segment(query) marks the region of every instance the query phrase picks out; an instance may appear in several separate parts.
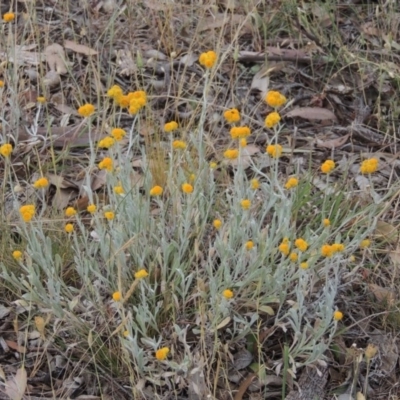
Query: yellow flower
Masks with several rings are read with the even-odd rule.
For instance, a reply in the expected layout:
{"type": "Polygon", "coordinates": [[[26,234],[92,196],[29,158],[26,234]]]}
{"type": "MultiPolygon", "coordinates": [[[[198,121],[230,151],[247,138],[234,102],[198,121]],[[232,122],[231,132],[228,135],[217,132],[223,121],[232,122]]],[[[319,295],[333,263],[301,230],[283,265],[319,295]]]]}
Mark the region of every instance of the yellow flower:
{"type": "Polygon", "coordinates": [[[222,225],[222,221],[218,219],[215,219],[213,222],[213,224],[214,228],[218,230],[219,229],[220,229],[222,225]]]}
{"type": "Polygon", "coordinates": [[[210,165],[211,170],[212,169],[218,168],[216,167],[218,166],[216,162],[210,162],[209,167],[210,165]]]}
{"type": "Polygon", "coordinates": [[[148,276],[148,272],[144,269],[141,269],[134,274],[135,279],[136,279],[140,280],[138,279],[146,278],[148,276]]]}
{"type": "Polygon", "coordinates": [[[256,190],[260,187],[260,184],[258,179],[255,178],[250,181],[250,183],[251,189],[256,190]]]}
{"type": "Polygon", "coordinates": [[[114,193],[119,194],[117,195],[121,195],[125,193],[124,190],[124,189],[120,184],[119,186],[115,186],[114,189],[114,193]]]}
{"type": "Polygon", "coordinates": [[[225,299],[229,299],[233,298],[234,294],[232,290],[228,289],[225,289],[222,293],[223,297],[227,298],[225,299]]]}
{"type": "Polygon", "coordinates": [[[15,252],[14,250],[12,254],[13,258],[17,261],[20,261],[22,259],[22,255],[23,255],[21,251],[17,250],[15,250],[15,252]]]}
{"type": "Polygon", "coordinates": [[[174,149],[182,149],[182,150],[186,148],[187,146],[185,142],[180,140],[177,140],[173,141],[172,145],[174,149]]]}
{"type": "Polygon", "coordinates": [[[113,162],[111,158],[109,157],[105,157],[98,165],[99,169],[106,169],[108,171],[112,171],[113,167],[113,162]]]}
{"type": "Polygon", "coordinates": [[[129,332],[130,331],[126,330],[123,332],[123,335],[126,339],[129,335],[129,332]]]}
{"type": "Polygon", "coordinates": [[[279,158],[282,154],[283,149],[281,145],[277,144],[278,145],[268,145],[266,149],[267,154],[271,156],[273,158],[279,158]]]}
{"type": "Polygon", "coordinates": [[[242,208],[242,209],[247,210],[251,207],[251,200],[247,199],[242,199],[244,200],[241,200],[240,204],[242,208]]]}
{"type": "Polygon", "coordinates": [[[91,204],[87,206],[87,211],[91,214],[93,214],[96,210],[97,209],[96,205],[92,204],[91,204]]]}
{"type": "Polygon", "coordinates": [[[65,216],[70,217],[74,216],[78,213],[77,212],[74,207],[68,207],[65,211],[65,216]]]}
{"type": "Polygon", "coordinates": [[[175,121],[170,121],[164,125],[164,131],[169,133],[170,132],[174,131],[178,129],[178,123],[175,121]]]}
{"type": "Polygon", "coordinates": [[[327,244],[324,244],[321,248],[321,255],[328,258],[332,257],[334,253],[334,250],[331,245],[327,244]]]}
{"type": "Polygon", "coordinates": [[[356,257],[353,255],[352,254],[349,258],[350,263],[351,262],[355,262],[356,261],[356,257]]]}
{"type": "Polygon", "coordinates": [[[85,117],[89,117],[94,113],[95,109],[95,108],[92,104],[88,103],[84,105],[83,104],[80,108],[79,106],[78,112],[81,116],[85,117]]]}
{"type": "Polygon", "coordinates": [[[254,248],[254,244],[253,241],[250,240],[246,242],[245,245],[246,250],[250,250],[254,248]]]}
{"type": "Polygon", "coordinates": [[[163,192],[163,188],[160,186],[157,185],[153,187],[150,191],[150,196],[161,196],[163,192]]]}
{"type": "Polygon", "coordinates": [[[300,251],[305,252],[308,248],[308,244],[304,239],[300,238],[299,238],[297,239],[296,239],[294,244],[300,251]]]}
{"type": "Polygon", "coordinates": [[[111,211],[108,211],[104,212],[104,215],[107,220],[109,220],[109,221],[114,219],[115,215],[115,213],[111,211]]]}
{"type": "Polygon", "coordinates": [[[205,52],[200,55],[199,60],[200,64],[204,66],[204,67],[208,69],[213,67],[216,62],[217,58],[217,54],[213,51],[207,51],[209,52],[205,52]]]}
{"type": "Polygon", "coordinates": [[[192,185],[188,183],[183,183],[181,187],[183,192],[187,194],[189,194],[193,192],[193,187],[192,185]]]}
{"type": "Polygon", "coordinates": [[[115,128],[111,130],[111,136],[117,141],[121,141],[124,137],[126,134],[125,130],[120,128],[115,128]]]}
{"type": "Polygon", "coordinates": [[[279,113],[275,111],[269,114],[268,114],[265,120],[265,126],[268,128],[272,128],[280,122],[281,118],[279,113]]]}
{"type": "Polygon", "coordinates": [[[361,241],[360,244],[360,248],[363,249],[368,248],[371,244],[371,240],[369,239],[365,239],[361,241]]]}
{"type": "Polygon", "coordinates": [[[108,149],[114,145],[115,143],[115,141],[113,137],[108,136],[99,141],[98,146],[100,148],[104,148],[108,149]]]}
{"type": "Polygon", "coordinates": [[[0,80],[0,88],[3,88],[5,85],[4,81],[0,80]]]}
{"type": "Polygon", "coordinates": [[[27,222],[31,221],[33,217],[35,214],[35,206],[33,205],[23,205],[25,206],[21,206],[19,210],[21,216],[24,221],[27,222]]]}
{"type": "Polygon", "coordinates": [[[225,119],[228,123],[234,123],[239,121],[240,119],[240,115],[239,111],[235,108],[231,109],[229,109],[225,111],[223,115],[225,119]]]}
{"type": "Polygon", "coordinates": [[[329,174],[335,167],[335,162],[332,160],[326,160],[321,166],[320,168],[322,173],[327,174],[329,174]]]}
{"type": "Polygon", "coordinates": [[[375,158],[371,158],[363,161],[360,167],[360,172],[363,174],[371,174],[377,171],[379,163],[379,160],[375,158]]]}
{"type": "Polygon", "coordinates": [[[298,254],[294,252],[292,252],[291,254],[290,252],[289,258],[292,262],[296,262],[298,259],[298,254]]]}
{"type": "Polygon", "coordinates": [[[123,95],[123,92],[119,85],[113,85],[107,92],[107,96],[114,99],[115,100],[119,98],[123,95]]]}
{"type": "Polygon", "coordinates": [[[244,139],[240,139],[239,145],[242,149],[243,148],[247,146],[247,140],[243,138],[244,139]]]}
{"type": "Polygon", "coordinates": [[[128,112],[132,115],[134,115],[138,113],[142,107],[140,103],[137,99],[132,99],[129,103],[129,107],[128,112]]]}
{"type": "Polygon", "coordinates": [[[9,157],[11,154],[13,150],[13,148],[11,144],[10,144],[7,143],[0,146],[0,154],[4,157],[9,157]]]}
{"type": "Polygon", "coordinates": [[[281,243],[278,247],[279,251],[286,256],[289,254],[290,250],[290,244],[288,238],[284,238],[281,243]]]}
{"type": "Polygon", "coordinates": [[[49,182],[47,178],[43,177],[35,181],[33,185],[36,189],[46,188],[49,184],[49,182]]]}
{"type": "Polygon", "coordinates": [[[303,269],[308,269],[308,263],[306,262],[301,262],[300,264],[300,268],[303,269]]]}
{"type": "Polygon", "coordinates": [[[368,363],[377,353],[379,348],[378,346],[371,343],[369,343],[365,351],[365,356],[368,363]]]}
{"type": "Polygon", "coordinates": [[[190,173],[189,180],[190,182],[194,182],[196,178],[196,175],[192,173],[191,175],[190,173]]]}
{"type": "Polygon", "coordinates": [[[122,297],[122,295],[120,291],[115,291],[117,292],[114,292],[112,296],[113,300],[117,302],[121,301],[122,297]]]}
{"type": "Polygon", "coordinates": [[[247,138],[249,135],[250,137],[251,132],[250,128],[246,126],[243,126],[239,127],[232,127],[230,131],[231,138],[234,139],[240,139],[247,138]]]}
{"type": "Polygon", "coordinates": [[[157,350],[155,354],[156,359],[160,361],[162,361],[166,359],[170,351],[171,350],[167,347],[163,347],[163,348],[157,350]]]}
{"type": "Polygon", "coordinates": [[[126,108],[130,106],[130,103],[131,101],[128,95],[122,95],[115,99],[118,105],[123,108],[126,108]]]}
{"type": "Polygon", "coordinates": [[[298,179],[294,177],[290,177],[292,178],[289,178],[285,185],[286,190],[287,189],[291,189],[297,186],[298,184],[298,179]]]}
{"type": "Polygon", "coordinates": [[[330,226],[330,220],[328,218],[324,218],[322,222],[324,227],[326,227],[330,226]]]}
{"type": "Polygon", "coordinates": [[[38,96],[36,100],[38,103],[43,104],[46,102],[46,98],[43,96],[38,96]]]}
{"type": "Polygon", "coordinates": [[[227,149],[223,154],[225,158],[230,159],[232,160],[237,158],[239,154],[239,151],[236,149],[227,149]]]}
{"type": "Polygon", "coordinates": [[[145,91],[137,91],[133,92],[129,92],[127,96],[129,98],[131,106],[133,104],[138,105],[141,107],[145,106],[147,102],[147,95],[145,91]]]}
{"type": "Polygon", "coordinates": [[[334,320],[339,321],[343,319],[343,313],[340,311],[335,311],[333,315],[334,320]]]}
{"type": "Polygon", "coordinates": [[[277,91],[269,91],[266,96],[265,99],[266,103],[271,107],[276,108],[281,106],[286,103],[287,100],[286,97],[279,92],[277,91]]]}
{"type": "Polygon", "coordinates": [[[67,224],[66,224],[64,228],[65,230],[65,232],[70,233],[72,233],[74,231],[74,227],[73,224],[69,223],[67,224]]]}
{"type": "Polygon", "coordinates": [[[15,14],[12,12],[8,12],[4,14],[3,15],[3,21],[8,23],[13,21],[15,18],[15,14]]]}
{"type": "Polygon", "coordinates": [[[345,251],[344,250],[345,248],[343,244],[339,243],[335,243],[331,246],[332,248],[334,253],[339,252],[345,251]]]}

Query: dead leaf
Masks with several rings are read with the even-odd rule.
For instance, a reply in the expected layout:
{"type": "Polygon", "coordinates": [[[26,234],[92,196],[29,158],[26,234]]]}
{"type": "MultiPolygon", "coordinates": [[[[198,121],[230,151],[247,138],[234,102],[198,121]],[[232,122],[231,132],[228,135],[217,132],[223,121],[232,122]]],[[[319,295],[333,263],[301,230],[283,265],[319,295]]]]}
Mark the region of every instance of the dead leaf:
{"type": "Polygon", "coordinates": [[[385,302],[389,304],[393,304],[394,298],[394,294],[391,290],[372,283],[368,285],[368,286],[371,292],[375,297],[378,302],[385,302]]]}
{"type": "Polygon", "coordinates": [[[285,117],[299,117],[310,120],[332,120],[336,121],[337,119],[334,113],[328,109],[316,107],[299,107],[292,110],[285,115],[285,117]]]}
{"type": "Polygon", "coordinates": [[[256,377],[256,375],[252,373],[248,375],[248,376],[241,384],[234,398],[234,400],[242,400],[245,393],[247,389],[251,384],[256,377]]]}
{"type": "Polygon", "coordinates": [[[197,62],[198,58],[198,57],[195,53],[191,52],[190,52],[186,54],[179,59],[180,64],[186,65],[188,67],[192,66],[197,62]]]}
{"type": "Polygon", "coordinates": [[[22,400],[23,397],[26,390],[27,384],[27,375],[26,371],[24,367],[17,369],[16,376],[7,381],[5,385],[5,391],[8,396],[13,400],[22,400]]]}
{"type": "Polygon", "coordinates": [[[396,269],[400,268],[400,248],[399,246],[394,250],[389,252],[389,256],[393,264],[396,269]]]}
{"type": "Polygon", "coordinates": [[[260,91],[262,96],[263,98],[266,94],[268,90],[269,86],[269,75],[270,69],[266,67],[262,67],[254,76],[251,85],[250,89],[256,89],[260,91]]]}
{"type": "Polygon", "coordinates": [[[326,141],[323,141],[318,139],[316,140],[317,146],[317,147],[328,148],[332,149],[340,147],[346,143],[350,135],[351,134],[347,134],[347,135],[330,140],[326,141]]]}
{"type": "Polygon", "coordinates": [[[15,342],[10,340],[5,340],[5,341],[10,348],[20,353],[24,353],[26,352],[26,348],[23,346],[17,345],[19,344],[15,342]]]}
{"type": "Polygon", "coordinates": [[[77,53],[83,54],[89,56],[97,55],[98,53],[96,50],[92,49],[85,45],[79,44],[73,41],[69,40],[65,40],[64,43],[64,48],[69,49],[77,53]]]}
{"type": "Polygon", "coordinates": [[[375,239],[381,239],[393,244],[398,242],[399,238],[399,233],[396,227],[384,221],[378,221],[376,227],[374,234],[375,239]]]}
{"type": "Polygon", "coordinates": [[[233,361],[233,365],[237,370],[241,370],[245,368],[250,365],[253,360],[253,356],[251,352],[244,348],[234,355],[233,361]]]}
{"type": "MultiPolygon", "coordinates": [[[[202,32],[208,30],[221,28],[228,23],[234,24],[236,27],[242,25],[246,25],[246,20],[248,20],[247,15],[233,14],[220,13],[201,19],[199,23],[198,32],[202,32]]],[[[245,26],[248,27],[250,26],[245,26]]]]}
{"type": "Polygon", "coordinates": [[[34,320],[36,328],[38,331],[42,339],[43,338],[44,340],[45,336],[45,328],[46,324],[44,318],[40,316],[35,316],[34,320]]]}
{"type": "Polygon", "coordinates": [[[229,161],[226,161],[232,166],[237,166],[240,164],[245,168],[249,167],[251,164],[251,157],[256,154],[260,153],[260,149],[256,146],[251,144],[241,149],[241,155],[237,159],[229,161]]]}
{"type": "Polygon", "coordinates": [[[45,52],[46,61],[49,66],[50,70],[57,72],[59,74],[67,74],[67,66],[65,61],[66,59],[63,47],[57,43],[53,43],[53,44],[46,47],[45,52]]]}

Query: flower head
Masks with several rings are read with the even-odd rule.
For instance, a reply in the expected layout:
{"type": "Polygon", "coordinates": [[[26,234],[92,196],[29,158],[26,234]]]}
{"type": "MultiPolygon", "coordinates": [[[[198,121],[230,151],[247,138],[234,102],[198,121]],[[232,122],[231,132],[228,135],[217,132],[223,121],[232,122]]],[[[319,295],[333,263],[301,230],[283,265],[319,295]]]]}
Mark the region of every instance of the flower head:
{"type": "Polygon", "coordinates": [[[222,225],[222,221],[218,219],[215,219],[213,222],[213,224],[214,228],[218,230],[219,229],[220,229],[222,225]]]}
{"type": "Polygon", "coordinates": [[[208,69],[213,67],[216,62],[217,58],[217,54],[213,51],[207,51],[209,52],[205,52],[200,55],[199,60],[200,64],[204,66],[204,67],[208,69]]]}
{"type": "Polygon", "coordinates": [[[87,103],[78,108],[78,114],[84,117],[89,117],[94,113],[95,109],[96,108],[92,105],[93,104],[87,103]]]}
{"type": "Polygon", "coordinates": [[[295,240],[295,245],[301,252],[305,252],[308,248],[308,244],[304,239],[300,238],[299,238],[295,240]]]}
{"type": "Polygon", "coordinates": [[[185,184],[182,184],[181,188],[184,193],[189,194],[193,192],[193,190],[194,190],[192,185],[188,183],[183,183],[185,184]]]}
{"type": "Polygon", "coordinates": [[[121,301],[122,297],[122,295],[120,291],[115,291],[117,292],[114,292],[112,296],[113,300],[117,302],[121,301]]]}
{"type": "Polygon", "coordinates": [[[32,220],[32,219],[35,214],[35,205],[23,205],[25,206],[21,206],[19,210],[21,216],[24,221],[24,222],[28,222],[32,220]]]}
{"type": "Polygon", "coordinates": [[[365,239],[361,241],[360,244],[360,248],[363,249],[368,248],[371,244],[371,240],[369,239],[365,239]]]}
{"type": "Polygon", "coordinates": [[[163,348],[157,350],[155,354],[156,359],[160,361],[162,361],[166,359],[170,351],[171,350],[167,347],[163,347],[163,348]]]}
{"type": "Polygon", "coordinates": [[[4,157],[9,157],[11,154],[13,150],[13,148],[11,144],[7,143],[0,146],[0,154],[4,157]]]}
{"type": "Polygon", "coordinates": [[[269,91],[266,96],[265,99],[266,103],[271,107],[276,108],[281,106],[286,103],[287,100],[286,97],[279,92],[277,91],[269,91]]]}
{"type": "Polygon", "coordinates": [[[371,174],[377,171],[379,163],[379,160],[375,158],[369,158],[371,159],[364,160],[361,164],[360,168],[360,172],[363,174],[371,174]]]}
{"type": "Polygon", "coordinates": [[[0,88],[3,88],[5,84],[3,80],[0,80],[0,88]]]}
{"type": "Polygon", "coordinates": [[[46,188],[49,184],[49,182],[47,178],[43,177],[41,178],[40,178],[33,183],[33,187],[37,189],[39,189],[46,188]]]}
{"type": "Polygon", "coordinates": [[[67,217],[71,217],[76,215],[77,213],[76,209],[73,207],[68,207],[65,211],[65,216],[67,217]]]}
{"type": "Polygon", "coordinates": [[[251,189],[256,190],[260,187],[260,183],[258,179],[255,178],[250,181],[250,185],[251,189]]]}
{"type": "Polygon", "coordinates": [[[272,128],[280,122],[281,118],[279,113],[275,111],[269,114],[268,114],[265,120],[265,125],[266,127],[271,129],[272,128]]]}
{"type": "Polygon", "coordinates": [[[116,195],[121,195],[125,193],[123,186],[119,185],[117,186],[115,186],[113,190],[114,190],[114,193],[118,194],[116,195]]]}
{"type": "Polygon", "coordinates": [[[104,212],[104,216],[108,221],[109,219],[109,221],[114,219],[115,215],[116,214],[112,211],[108,211],[104,212]]]}
{"type": "Polygon", "coordinates": [[[217,168],[218,164],[217,163],[212,161],[212,162],[209,163],[210,168],[213,169],[217,168]]]}
{"type": "Polygon", "coordinates": [[[87,211],[91,214],[95,213],[95,212],[97,208],[95,204],[91,204],[87,206],[87,211]]]}
{"type": "Polygon", "coordinates": [[[232,160],[238,158],[239,152],[237,149],[227,149],[223,154],[225,158],[232,160]]]}
{"type": "Polygon", "coordinates": [[[108,149],[114,145],[115,143],[115,139],[112,137],[108,136],[99,141],[98,146],[100,148],[104,148],[108,149]]]}
{"type": "Polygon", "coordinates": [[[230,131],[231,138],[234,139],[240,139],[247,138],[249,135],[250,137],[251,132],[250,128],[247,126],[243,126],[239,127],[232,127],[230,131]]]}
{"type": "Polygon", "coordinates": [[[175,150],[176,149],[184,150],[187,146],[185,142],[180,140],[175,140],[176,141],[173,141],[172,146],[175,150]]]}
{"type": "Polygon", "coordinates": [[[4,14],[3,15],[3,21],[8,23],[13,21],[15,18],[15,14],[12,12],[8,12],[4,14]]]}
{"type": "Polygon", "coordinates": [[[65,232],[70,233],[72,233],[74,230],[74,225],[71,223],[67,223],[69,224],[66,224],[64,228],[65,232]]]}
{"type": "Polygon", "coordinates": [[[298,179],[294,177],[290,177],[292,178],[289,178],[285,184],[285,188],[288,189],[288,190],[293,188],[297,186],[298,184],[298,179]]]}
{"type": "Polygon", "coordinates": [[[244,200],[241,200],[240,204],[243,210],[248,210],[251,206],[251,200],[247,199],[242,199],[244,200]]]}
{"type": "Polygon", "coordinates": [[[38,103],[43,104],[46,102],[46,98],[43,96],[38,96],[36,100],[38,103]]]}
{"type": "Polygon", "coordinates": [[[329,174],[335,167],[335,162],[332,160],[326,160],[321,166],[320,168],[322,173],[327,174],[329,174]]]}
{"type": "Polygon", "coordinates": [[[283,254],[286,256],[289,254],[290,250],[290,245],[289,240],[288,238],[284,238],[278,247],[278,250],[283,254]]]}
{"type": "Polygon", "coordinates": [[[125,130],[120,128],[115,128],[111,130],[111,136],[117,141],[121,141],[124,137],[126,134],[125,130]]]}
{"type": "Polygon", "coordinates": [[[303,269],[308,269],[308,263],[306,262],[301,262],[300,264],[300,268],[303,269]]]}
{"type": "Polygon", "coordinates": [[[324,218],[326,219],[323,219],[322,223],[324,227],[329,227],[330,225],[330,220],[328,218],[324,218]]]}
{"type": "Polygon", "coordinates": [[[343,319],[343,313],[340,311],[335,311],[333,315],[333,317],[335,321],[339,321],[343,319]]]}
{"type": "Polygon", "coordinates": [[[145,269],[141,269],[134,274],[135,279],[141,279],[145,278],[149,275],[147,271],[145,269]]]}
{"type": "Polygon", "coordinates": [[[242,149],[243,148],[247,146],[247,140],[245,138],[242,138],[241,140],[240,138],[239,145],[242,149]]]}
{"type": "Polygon", "coordinates": [[[223,297],[227,299],[229,299],[233,298],[234,294],[232,290],[228,289],[225,289],[222,293],[223,297]]]}
{"type": "Polygon", "coordinates": [[[268,145],[266,149],[267,154],[273,158],[278,158],[282,155],[283,149],[281,145],[279,144],[275,144],[277,145],[268,145]]]}
{"type": "Polygon", "coordinates": [[[108,171],[112,171],[113,169],[113,162],[111,158],[109,157],[105,157],[98,165],[99,169],[104,169],[108,171]]]}
{"type": "Polygon", "coordinates": [[[290,253],[289,257],[290,261],[295,262],[298,260],[298,254],[294,252],[290,253]]]}
{"type": "Polygon", "coordinates": [[[231,109],[229,109],[224,112],[223,115],[225,119],[228,123],[234,123],[239,121],[240,119],[240,115],[239,111],[235,108],[231,109]]]}
{"type": "Polygon", "coordinates": [[[161,196],[163,192],[163,188],[161,186],[155,185],[157,186],[153,186],[150,191],[150,196],[161,196]]]}
{"type": "Polygon", "coordinates": [[[328,258],[332,257],[334,253],[334,250],[332,246],[328,244],[324,244],[321,248],[321,255],[328,258]]]}
{"type": "Polygon", "coordinates": [[[246,242],[245,245],[246,250],[250,250],[254,248],[254,242],[250,240],[246,242]]]}
{"type": "Polygon", "coordinates": [[[23,255],[21,251],[17,250],[13,251],[12,255],[13,257],[16,261],[20,261],[21,260],[23,255]]]}
{"type": "Polygon", "coordinates": [[[172,132],[178,129],[178,123],[175,121],[170,121],[164,125],[164,131],[168,133],[172,132]]]}
{"type": "Polygon", "coordinates": [[[339,243],[333,243],[335,244],[331,244],[333,245],[331,246],[334,253],[341,252],[343,252],[345,248],[345,246],[343,244],[339,243]]]}
{"type": "Polygon", "coordinates": [[[107,92],[107,96],[117,101],[123,94],[123,92],[120,86],[116,85],[113,85],[107,92]]]}

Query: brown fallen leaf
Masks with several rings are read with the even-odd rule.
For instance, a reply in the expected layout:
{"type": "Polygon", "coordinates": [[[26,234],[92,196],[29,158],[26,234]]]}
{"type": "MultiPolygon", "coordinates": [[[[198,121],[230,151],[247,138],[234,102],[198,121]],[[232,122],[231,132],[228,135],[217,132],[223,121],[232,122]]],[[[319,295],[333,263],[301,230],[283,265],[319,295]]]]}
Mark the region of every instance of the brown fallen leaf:
{"type": "Polygon", "coordinates": [[[63,47],[56,43],[54,43],[48,46],[47,46],[44,52],[45,53],[46,61],[50,69],[51,70],[56,72],[59,74],[67,74],[67,66],[65,61],[66,59],[63,47]]]}
{"type": "Polygon", "coordinates": [[[5,393],[13,400],[22,400],[27,386],[27,373],[24,367],[22,367],[17,370],[16,375],[6,382],[5,387],[5,393]]]}
{"type": "Polygon", "coordinates": [[[328,148],[332,149],[340,147],[346,143],[350,135],[351,134],[347,134],[347,135],[326,141],[324,141],[317,139],[316,141],[317,147],[324,148],[328,148]]]}
{"type": "Polygon", "coordinates": [[[6,344],[12,349],[20,353],[24,353],[23,354],[26,352],[26,348],[23,346],[17,345],[19,344],[15,342],[10,340],[5,340],[6,344]]]}
{"type": "Polygon", "coordinates": [[[231,161],[228,161],[229,165],[233,166],[237,166],[240,164],[245,168],[249,167],[251,164],[251,157],[256,154],[260,153],[260,149],[256,146],[252,144],[250,144],[245,147],[241,149],[241,156],[231,161]]]}
{"type": "Polygon", "coordinates": [[[251,384],[256,377],[256,375],[252,373],[248,375],[248,376],[241,384],[234,398],[234,400],[242,400],[245,393],[247,389],[251,384]]]}
{"type": "Polygon", "coordinates": [[[386,302],[389,304],[393,304],[395,297],[393,291],[387,288],[382,287],[378,285],[372,283],[368,285],[369,289],[374,296],[378,302],[386,302]]]}
{"type": "Polygon", "coordinates": [[[378,221],[376,225],[376,228],[374,234],[374,238],[377,239],[381,239],[393,244],[397,243],[399,239],[399,234],[398,229],[391,224],[384,221],[378,221]]]}
{"type": "Polygon", "coordinates": [[[337,119],[334,113],[328,109],[316,107],[299,107],[292,110],[285,115],[285,117],[298,117],[310,120],[332,120],[336,121],[337,119]]]}
{"type": "Polygon", "coordinates": [[[79,44],[73,41],[69,40],[65,40],[64,43],[64,48],[69,49],[76,52],[77,53],[83,54],[89,56],[97,55],[98,53],[96,50],[92,49],[85,45],[79,44]]]}

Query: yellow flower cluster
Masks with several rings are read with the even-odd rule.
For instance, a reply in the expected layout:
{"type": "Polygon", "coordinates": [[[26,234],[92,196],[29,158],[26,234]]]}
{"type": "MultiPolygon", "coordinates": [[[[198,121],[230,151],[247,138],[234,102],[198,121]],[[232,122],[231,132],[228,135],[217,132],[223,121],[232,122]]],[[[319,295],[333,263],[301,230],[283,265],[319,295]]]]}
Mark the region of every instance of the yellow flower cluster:
{"type": "Polygon", "coordinates": [[[377,171],[379,163],[379,160],[375,158],[369,158],[371,159],[364,160],[361,164],[360,168],[360,172],[363,174],[371,174],[377,171]]]}
{"type": "Polygon", "coordinates": [[[94,113],[95,109],[95,108],[92,104],[88,103],[83,105],[78,108],[78,114],[84,117],[89,117],[94,113]]]}
{"type": "Polygon", "coordinates": [[[66,233],[72,233],[74,230],[74,225],[71,223],[69,223],[65,225],[64,229],[66,233]]]}
{"type": "Polygon", "coordinates": [[[247,138],[251,133],[251,132],[250,128],[246,126],[241,126],[243,127],[232,127],[230,131],[230,136],[231,134],[232,139],[238,139],[247,138]]]}
{"type": "Polygon", "coordinates": [[[368,248],[371,244],[371,240],[369,239],[365,239],[361,241],[360,244],[360,248],[363,249],[368,248]]]}
{"type": "Polygon", "coordinates": [[[260,187],[260,183],[258,179],[254,178],[255,179],[251,179],[250,184],[251,189],[256,190],[260,187]]]}
{"type": "Polygon", "coordinates": [[[155,354],[156,359],[160,361],[162,361],[166,359],[170,351],[171,350],[167,347],[163,347],[163,348],[157,350],[155,354]]]}
{"type": "Polygon", "coordinates": [[[295,188],[298,184],[298,179],[294,177],[290,177],[292,178],[289,178],[285,184],[285,188],[289,190],[290,189],[295,188]]]}
{"type": "Polygon", "coordinates": [[[104,148],[108,149],[114,145],[115,144],[115,140],[113,137],[109,136],[106,137],[99,141],[98,146],[100,148],[104,148]]]}
{"type": "Polygon", "coordinates": [[[340,311],[335,311],[333,315],[334,320],[339,321],[343,319],[343,313],[340,311]]]}
{"type": "Polygon", "coordinates": [[[0,146],[0,154],[4,157],[9,157],[11,154],[13,150],[13,148],[11,144],[10,144],[7,143],[0,146]]]}
{"type": "Polygon", "coordinates": [[[111,132],[111,136],[117,141],[121,141],[123,139],[126,134],[125,130],[120,128],[113,128],[111,132]]]}
{"type": "Polygon", "coordinates": [[[39,104],[44,104],[46,102],[46,98],[43,96],[38,96],[36,100],[39,104]]]}
{"type": "Polygon", "coordinates": [[[3,21],[8,23],[14,21],[15,17],[15,14],[12,12],[8,12],[4,14],[3,15],[3,21]]]}
{"type": "Polygon", "coordinates": [[[236,149],[227,149],[223,154],[225,158],[232,160],[237,158],[239,155],[239,151],[236,149]]]}
{"type": "Polygon", "coordinates": [[[91,214],[95,213],[97,208],[96,205],[92,204],[91,204],[87,206],[87,211],[91,214]]]}
{"type": "Polygon", "coordinates": [[[289,257],[290,261],[295,262],[298,260],[298,254],[294,252],[290,253],[289,257]]]}
{"type": "Polygon", "coordinates": [[[3,80],[0,80],[0,88],[2,88],[6,85],[5,84],[3,80]]]}
{"type": "Polygon", "coordinates": [[[322,173],[327,174],[329,174],[335,167],[335,162],[332,160],[326,160],[321,166],[320,168],[322,173]]]}
{"type": "Polygon", "coordinates": [[[275,111],[269,114],[268,114],[265,120],[265,125],[266,127],[271,129],[272,128],[280,122],[281,118],[279,113],[275,111]]]}
{"type": "Polygon", "coordinates": [[[232,290],[228,289],[225,289],[222,293],[223,297],[227,299],[229,299],[233,298],[234,294],[232,290]]]}
{"type": "Polygon", "coordinates": [[[192,185],[188,183],[183,183],[185,184],[182,184],[181,188],[183,192],[187,194],[191,194],[192,193],[194,189],[192,185]]]}
{"type": "Polygon", "coordinates": [[[217,54],[213,51],[209,51],[201,54],[199,58],[199,63],[208,69],[212,68],[216,62],[217,58],[217,54]]]}
{"type": "Polygon", "coordinates": [[[265,102],[271,107],[276,108],[281,106],[285,104],[287,100],[286,97],[279,92],[277,91],[269,91],[266,96],[265,98],[265,102]]]}
{"type": "Polygon", "coordinates": [[[65,211],[65,216],[67,217],[71,217],[76,215],[77,213],[76,209],[73,207],[68,207],[65,211]]]}
{"type": "Polygon", "coordinates": [[[222,225],[222,221],[218,219],[215,219],[213,222],[213,224],[214,228],[218,230],[219,229],[220,229],[222,225]]]}
{"type": "Polygon", "coordinates": [[[184,150],[187,146],[185,142],[181,140],[176,140],[174,141],[173,141],[172,145],[174,149],[177,149],[184,150]]]}
{"type": "Polygon", "coordinates": [[[121,195],[125,193],[123,186],[119,185],[117,186],[115,186],[114,189],[114,193],[118,194],[116,195],[121,195]]]}
{"type": "Polygon", "coordinates": [[[46,188],[49,184],[49,182],[47,178],[43,177],[41,178],[40,178],[33,183],[33,187],[37,189],[46,188]]]}
{"type": "Polygon", "coordinates": [[[163,188],[160,186],[157,185],[153,187],[152,188],[150,191],[150,196],[156,197],[157,196],[161,196],[163,192],[163,188]]]}
{"type": "Polygon", "coordinates": [[[164,125],[164,131],[168,133],[172,132],[178,129],[178,123],[175,121],[170,121],[164,125]]]}
{"type": "Polygon", "coordinates": [[[135,279],[139,280],[140,279],[146,278],[149,274],[148,273],[145,269],[141,269],[134,274],[135,279]]]}
{"type": "Polygon", "coordinates": [[[112,171],[113,169],[113,162],[111,158],[109,157],[105,157],[98,165],[99,169],[104,169],[108,171],[112,171]]]}
{"type": "Polygon", "coordinates": [[[123,90],[117,85],[113,85],[107,92],[107,96],[113,99],[116,104],[123,108],[128,108],[128,112],[133,115],[139,112],[141,108],[145,106],[147,102],[147,96],[144,91],[140,91],[130,92],[124,95],[123,90]]]}
{"type": "Polygon", "coordinates": [[[105,211],[104,213],[104,217],[108,220],[110,221],[114,219],[115,215],[116,214],[112,211],[105,211]]]}
{"type": "Polygon", "coordinates": [[[328,218],[324,218],[322,222],[324,227],[329,227],[330,225],[330,220],[328,218]]]}
{"type": "Polygon", "coordinates": [[[321,255],[328,258],[332,257],[335,253],[341,252],[344,251],[345,247],[343,244],[339,243],[335,243],[331,245],[327,244],[324,244],[321,248],[321,255]]]}
{"type": "Polygon", "coordinates": [[[223,115],[225,119],[228,123],[234,123],[239,121],[241,117],[240,116],[240,112],[235,108],[231,109],[229,109],[224,112],[223,115]]]}
{"type": "Polygon", "coordinates": [[[247,210],[250,209],[251,205],[251,200],[247,199],[242,199],[244,200],[241,200],[240,204],[243,210],[247,210]]]}
{"type": "Polygon", "coordinates": [[[21,251],[17,250],[13,251],[12,255],[13,257],[16,261],[20,261],[21,260],[23,255],[21,251]]]}
{"type": "Polygon", "coordinates": [[[122,295],[120,291],[115,291],[117,292],[114,292],[112,296],[113,300],[117,302],[121,301],[122,297],[122,295]]]}
{"type": "Polygon", "coordinates": [[[246,250],[250,250],[254,248],[254,242],[250,240],[246,242],[245,245],[246,250]]]}
{"type": "Polygon", "coordinates": [[[267,154],[271,156],[273,158],[278,158],[282,155],[283,149],[281,145],[277,144],[275,145],[268,145],[266,149],[267,154]]]}
{"type": "Polygon", "coordinates": [[[23,205],[25,206],[21,206],[19,210],[21,216],[25,223],[31,221],[35,214],[35,205],[23,205]]]}
{"type": "Polygon", "coordinates": [[[288,238],[286,236],[282,241],[278,247],[278,250],[283,254],[286,256],[289,254],[290,250],[290,243],[288,238]]]}

